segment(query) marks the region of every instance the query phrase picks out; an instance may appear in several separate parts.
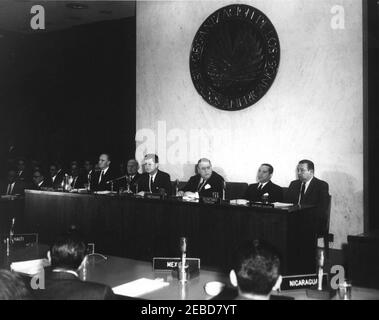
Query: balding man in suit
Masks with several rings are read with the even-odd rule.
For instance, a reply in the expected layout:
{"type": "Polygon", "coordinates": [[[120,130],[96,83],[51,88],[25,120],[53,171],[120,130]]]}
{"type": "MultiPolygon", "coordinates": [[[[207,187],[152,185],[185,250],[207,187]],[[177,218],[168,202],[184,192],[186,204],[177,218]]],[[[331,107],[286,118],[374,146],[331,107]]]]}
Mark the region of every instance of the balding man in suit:
{"type": "Polygon", "coordinates": [[[210,160],[205,158],[203,158],[198,161],[197,168],[198,174],[192,176],[182,190],[181,189],[180,195],[192,196],[196,198],[203,197],[213,197],[213,193],[216,191],[221,198],[224,190],[224,178],[213,170],[212,164],[210,160]]]}

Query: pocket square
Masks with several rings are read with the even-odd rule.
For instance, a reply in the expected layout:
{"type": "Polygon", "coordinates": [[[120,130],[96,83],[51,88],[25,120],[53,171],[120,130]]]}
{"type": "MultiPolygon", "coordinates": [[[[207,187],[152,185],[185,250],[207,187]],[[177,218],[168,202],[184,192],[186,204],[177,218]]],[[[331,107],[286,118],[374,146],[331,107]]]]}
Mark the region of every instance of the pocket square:
{"type": "Polygon", "coordinates": [[[212,187],[208,184],[203,188],[206,190],[210,189],[212,187]]]}

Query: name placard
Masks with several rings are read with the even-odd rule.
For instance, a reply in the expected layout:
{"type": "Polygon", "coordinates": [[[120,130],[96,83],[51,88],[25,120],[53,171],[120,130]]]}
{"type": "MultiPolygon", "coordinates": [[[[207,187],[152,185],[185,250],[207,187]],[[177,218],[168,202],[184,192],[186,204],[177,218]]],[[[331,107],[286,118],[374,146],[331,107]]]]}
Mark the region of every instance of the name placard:
{"type": "MultiPolygon", "coordinates": [[[[178,267],[178,263],[182,261],[181,260],[180,258],[172,258],[160,257],[157,257],[153,258],[153,267],[154,271],[172,271],[177,269],[178,267]]],[[[189,266],[190,271],[191,270],[200,270],[200,259],[198,258],[186,258],[186,261],[189,266]]]]}
{"type": "Polygon", "coordinates": [[[250,203],[250,207],[265,208],[274,208],[274,204],[268,203],[252,202],[250,203]]]}
{"type": "Polygon", "coordinates": [[[162,195],[158,193],[145,193],[144,196],[145,199],[149,199],[158,200],[162,199],[162,195]]]}
{"type": "Polygon", "coordinates": [[[25,245],[38,244],[38,234],[14,234],[12,238],[13,239],[13,243],[17,245],[25,245]]]}
{"type": "MultiPolygon", "coordinates": [[[[309,275],[304,275],[284,276],[283,278],[281,286],[281,290],[285,291],[286,290],[296,290],[301,289],[310,288],[314,287],[318,285],[318,275],[316,274],[307,274],[309,275]]],[[[328,284],[328,274],[324,273],[323,276],[322,283],[323,281],[323,288],[326,288],[328,284]]]]}

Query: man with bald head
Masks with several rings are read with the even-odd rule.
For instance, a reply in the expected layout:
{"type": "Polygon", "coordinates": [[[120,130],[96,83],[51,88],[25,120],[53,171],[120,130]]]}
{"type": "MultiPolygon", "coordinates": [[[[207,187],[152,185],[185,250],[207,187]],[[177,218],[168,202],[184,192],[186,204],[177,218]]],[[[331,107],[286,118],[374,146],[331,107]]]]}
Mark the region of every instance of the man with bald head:
{"type": "MultiPolygon", "coordinates": [[[[94,191],[100,191],[111,190],[112,185],[108,181],[115,179],[118,175],[114,173],[114,172],[110,166],[111,164],[111,158],[110,154],[106,153],[99,155],[98,168],[99,166],[99,171],[93,173],[93,175],[91,179],[91,190],[94,191]]],[[[115,182],[114,187],[117,186],[115,182]]]]}
{"type": "Polygon", "coordinates": [[[138,161],[134,159],[130,159],[127,163],[126,170],[126,178],[121,181],[120,183],[120,187],[127,188],[128,183],[130,185],[130,189],[134,194],[137,190],[136,189],[136,184],[139,179],[141,175],[138,171],[139,167],[139,165],[138,161]]]}
{"type": "Polygon", "coordinates": [[[213,193],[216,191],[221,199],[224,187],[224,178],[220,175],[217,172],[213,171],[211,160],[203,158],[198,161],[197,168],[198,175],[192,176],[180,193],[182,195],[198,197],[212,197],[213,193]]]}

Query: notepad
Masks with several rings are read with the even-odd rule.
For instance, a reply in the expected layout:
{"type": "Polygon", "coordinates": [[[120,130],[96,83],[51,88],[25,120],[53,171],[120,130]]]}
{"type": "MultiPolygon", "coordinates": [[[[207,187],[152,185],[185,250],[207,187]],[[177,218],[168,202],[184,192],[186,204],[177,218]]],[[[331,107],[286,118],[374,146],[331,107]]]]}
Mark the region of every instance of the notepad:
{"type": "Polygon", "coordinates": [[[157,279],[153,280],[145,278],[140,278],[140,279],[112,288],[113,292],[118,295],[126,296],[131,297],[139,297],[146,294],[163,288],[170,285],[162,279],[157,279]]]}
{"type": "Polygon", "coordinates": [[[41,272],[44,267],[46,267],[50,265],[49,261],[46,259],[38,259],[34,260],[30,260],[18,262],[14,262],[10,265],[10,269],[15,272],[16,272],[31,276],[35,275],[41,272]]]}

